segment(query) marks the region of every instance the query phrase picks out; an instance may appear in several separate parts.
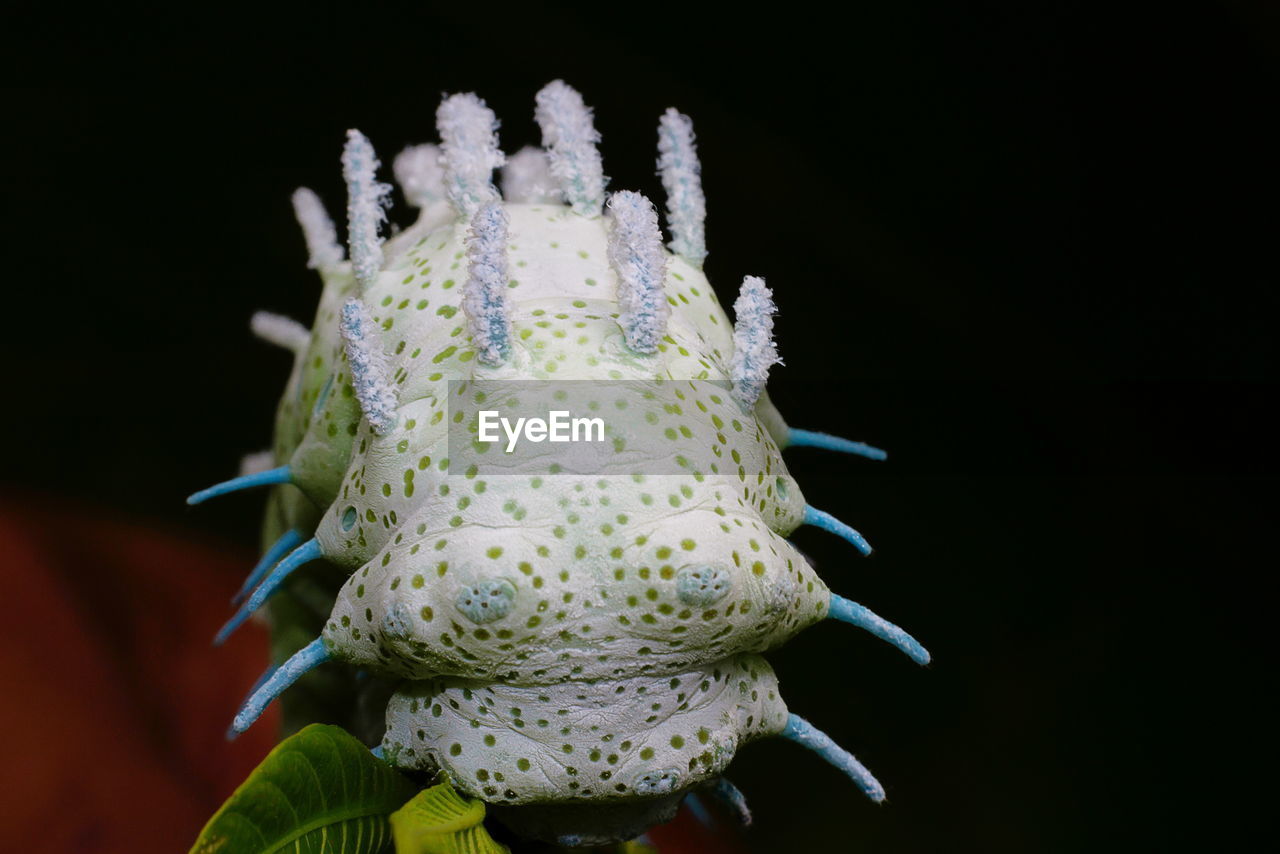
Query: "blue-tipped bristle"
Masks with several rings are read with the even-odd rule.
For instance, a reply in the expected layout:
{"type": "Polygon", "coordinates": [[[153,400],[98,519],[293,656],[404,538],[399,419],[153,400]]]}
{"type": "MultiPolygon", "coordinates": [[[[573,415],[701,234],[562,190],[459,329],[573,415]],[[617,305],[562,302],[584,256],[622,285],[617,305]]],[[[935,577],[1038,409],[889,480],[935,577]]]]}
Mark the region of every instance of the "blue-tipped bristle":
{"type": "Polygon", "coordinates": [[[265,682],[247,699],[234,719],[229,736],[233,737],[247,730],[276,698],[308,671],[330,659],[322,638],[317,638],[298,652],[272,672],[265,682]]]}
{"type": "Polygon", "coordinates": [[[312,538],[297,548],[277,564],[275,568],[241,606],[233,617],[219,630],[214,640],[214,645],[220,645],[263,604],[288,576],[293,571],[304,564],[322,557],[321,547],[317,539],[312,538]]]}
{"type": "Polygon", "coordinates": [[[862,443],[825,433],[801,429],[789,428],[785,447],[813,447],[861,456],[875,460],[887,460],[887,451],[862,443]]]}
{"type": "Polygon", "coordinates": [[[292,551],[304,541],[302,533],[292,528],[279,538],[264,554],[258,563],[246,578],[241,587],[232,600],[232,605],[238,605],[258,584],[270,569],[276,565],[283,557],[292,551]]]}
{"type": "Polygon", "coordinates": [[[832,593],[827,617],[851,624],[863,629],[893,645],[921,665],[927,665],[931,659],[930,653],[912,636],[896,625],[887,621],[860,604],[832,593]]]}
{"type": "Polygon", "coordinates": [[[752,822],[752,815],[748,806],[745,795],[728,779],[722,777],[717,779],[710,790],[713,797],[726,806],[736,815],[743,826],[750,826],[752,822]]]}
{"type": "Polygon", "coordinates": [[[872,548],[865,538],[857,531],[825,511],[806,505],[803,518],[803,524],[813,526],[837,535],[854,545],[864,555],[870,555],[872,548]]]}
{"type": "Polygon", "coordinates": [[[243,490],[261,486],[291,483],[291,473],[289,465],[237,477],[191,494],[186,500],[189,505],[197,505],[211,498],[243,490]]]}
{"type": "Polygon", "coordinates": [[[781,736],[801,745],[814,752],[850,777],[871,800],[882,803],[886,796],[883,786],[857,758],[834,742],[831,738],[804,719],[794,714],[790,714],[781,736]]]}
{"type": "Polygon", "coordinates": [[[689,792],[682,803],[687,807],[690,813],[701,825],[709,830],[715,830],[715,822],[713,817],[696,792],[689,792]]]}

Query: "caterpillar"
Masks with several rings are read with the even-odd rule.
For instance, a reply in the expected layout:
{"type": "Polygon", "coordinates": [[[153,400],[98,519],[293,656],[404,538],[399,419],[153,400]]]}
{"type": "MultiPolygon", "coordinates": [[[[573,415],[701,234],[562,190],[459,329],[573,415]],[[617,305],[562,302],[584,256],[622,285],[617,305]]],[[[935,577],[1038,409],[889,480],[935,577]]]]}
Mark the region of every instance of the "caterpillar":
{"type": "Polygon", "coordinates": [[[740,747],[757,738],[779,736],[806,746],[845,772],[870,799],[884,800],[884,788],[854,756],[786,707],[764,653],[823,618],[859,626],[925,665],[930,655],[911,635],[854,601],[832,593],[787,536],[803,524],[825,529],[869,554],[862,534],[806,501],[781,457],[785,447],[812,446],[883,460],[877,447],[787,425],[764,391],[771,367],[780,361],[773,337],[774,293],[758,276],[743,279],[730,323],[704,273],[706,211],[692,121],[672,108],[659,119],[658,156],[669,240],[664,244],[657,208],[641,193],[607,191],[593,114],[577,91],[557,80],[537,92],[535,114],[543,145],[504,156],[493,111],[473,93],[444,97],[436,114],[439,144],[409,147],[394,159],[394,173],[418,221],[385,241],[381,233],[391,192],[370,141],[351,129],[341,159],[347,190],[347,252],[318,196],[302,187],[293,206],[323,288],[312,328],[275,314],[255,314],[251,330],[295,354],[269,451],[246,460],[242,476],[190,495],[189,504],[252,487],[271,486],[265,553],[236,596],[237,611],[215,639],[219,642],[311,568],[322,563],[339,572],[319,634],[265,675],[234,719],[232,733],[245,731],[291,684],[324,662],[339,662],[386,685],[377,755],[405,771],[445,772],[459,790],[490,803],[501,820],[524,835],[570,846],[627,839],[672,816],[684,797],[701,790],[743,802],[722,775],[740,747]],[[457,407],[480,387],[515,398],[530,384],[583,383],[589,407],[627,413],[597,471],[569,471],[535,453],[522,468],[490,469],[462,458],[478,449],[474,419],[457,407]],[[655,448],[671,468],[636,469],[635,447],[655,448]]]}

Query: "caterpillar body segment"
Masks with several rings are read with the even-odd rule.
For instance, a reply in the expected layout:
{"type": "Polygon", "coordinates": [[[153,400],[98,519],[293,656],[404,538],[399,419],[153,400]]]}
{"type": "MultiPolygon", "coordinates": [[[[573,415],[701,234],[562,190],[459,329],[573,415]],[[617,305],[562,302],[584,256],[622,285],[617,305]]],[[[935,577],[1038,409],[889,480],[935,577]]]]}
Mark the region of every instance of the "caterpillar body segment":
{"type": "Polygon", "coordinates": [[[358,294],[358,285],[349,263],[343,262],[334,267],[321,269],[322,289],[307,348],[300,353],[276,412],[273,452],[276,461],[290,468],[293,490],[281,490],[281,500],[289,506],[287,528],[313,531],[317,510],[331,503],[350,457],[350,448],[363,417],[355,397],[341,335],[340,317],[343,305],[358,294]]]}
{"type": "Polygon", "coordinates": [[[717,778],[743,743],[784,731],[788,715],[771,668],[759,656],[743,655],[674,674],[604,681],[586,693],[580,681],[534,686],[442,678],[404,683],[389,706],[389,728],[382,745],[385,759],[399,766],[424,770],[445,769],[458,786],[474,796],[511,804],[580,800],[620,800],[652,797],[682,791],[717,778]]]}
{"type": "MultiPolygon", "coordinates": [[[[359,426],[345,477],[336,500],[317,532],[327,557],[354,568],[370,560],[404,520],[447,480],[448,382],[472,378],[559,381],[610,379],[615,381],[728,380],[726,364],[733,333],[701,272],[670,258],[665,293],[679,304],[693,306],[683,314],[673,308],[667,332],[653,356],[632,351],[617,320],[617,277],[609,264],[607,220],[581,218],[564,206],[506,204],[502,205],[509,221],[508,268],[513,276],[506,293],[512,340],[509,361],[492,368],[482,365],[468,331],[463,302],[468,273],[466,258],[471,224],[460,218],[424,237],[379,275],[363,296],[379,335],[399,402],[395,429],[380,437],[363,421],[359,426]]],[[[749,453],[754,472],[773,466],[785,482],[789,481],[772,437],[725,394],[718,405],[721,421],[739,453],[749,453]]],[[[662,428],[702,429],[711,442],[720,430],[710,418],[673,421],[664,414],[662,428]]],[[[790,516],[778,524],[788,534],[801,520],[803,506],[798,487],[789,482],[790,516]]]]}
{"type": "MultiPolygon", "coordinates": [[[[566,510],[549,494],[514,499],[529,515],[519,523],[511,519],[511,495],[497,483],[480,497],[466,523],[452,527],[445,523],[388,548],[348,580],[325,631],[326,639],[353,663],[414,678],[446,674],[533,684],[572,679],[620,678],[645,673],[669,673],[742,651],[765,651],[828,613],[828,590],[793,546],[746,513],[717,515],[713,487],[708,489],[707,509],[685,512],[674,527],[671,512],[616,500],[604,507],[598,500],[619,497],[629,481],[592,479],[581,492],[594,506],[566,510]],[[616,524],[617,515],[627,516],[624,535],[616,524]]],[[[512,487],[528,485],[513,477],[512,487]]]]}

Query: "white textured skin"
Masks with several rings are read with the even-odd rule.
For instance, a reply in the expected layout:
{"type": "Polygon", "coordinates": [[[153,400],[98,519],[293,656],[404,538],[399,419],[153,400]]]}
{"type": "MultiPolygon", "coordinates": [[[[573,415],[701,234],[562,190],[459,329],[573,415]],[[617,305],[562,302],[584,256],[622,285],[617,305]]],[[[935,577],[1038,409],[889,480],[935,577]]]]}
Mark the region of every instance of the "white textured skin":
{"type": "Polygon", "coordinates": [[[736,656],[728,660],[671,676],[600,682],[588,687],[576,682],[531,687],[440,678],[416,683],[394,695],[388,710],[389,729],[383,741],[384,756],[401,767],[424,770],[445,769],[458,787],[475,796],[514,804],[587,798],[604,799],[650,797],[689,787],[721,774],[743,742],[782,730],[787,716],[772,669],[757,656],[736,656]]]}
{"type": "MultiPolygon", "coordinates": [[[[563,206],[503,204],[510,222],[509,266],[519,285],[508,292],[514,332],[514,351],[509,365],[484,376],[532,379],[636,379],[654,376],[656,371],[673,378],[729,380],[728,363],[732,353],[732,327],[704,275],[681,258],[667,257],[665,291],[672,313],[660,361],[636,355],[626,345],[617,322],[617,279],[607,259],[607,230],[603,221],[576,216],[563,206]],[[573,337],[553,338],[545,325],[562,323],[553,315],[568,312],[573,337]],[[574,316],[598,318],[575,321],[574,316]]],[[[438,228],[388,264],[365,299],[379,328],[390,318],[394,329],[381,335],[388,353],[406,346],[390,361],[404,422],[416,420],[418,434],[446,400],[448,379],[468,379],[475,373],[460,311],[465,268],[467,222],[454,220],[438,228]]],[[[354,541],[339,525],[345,506],[335,505],[332,491],[322,505],[330,508],[317,533],[328,559],[355,569],[371,559],[394,532],[384,525],[365,526],[363,544],[354,541]]],[[[404,436],[369,442],[368,458],[346,463],[348,483],[364,467],[364,481],[402,484],[403,455],[392,450],[404,436]]],[[[401,524],[421,506],[421,497],[404,498],[397,487],[389,498],[378,497],[380,517],[394,512],[401,524]]],[[[447,437],[442,424],[432,434],[410,436],[410,447],[439,459],[439,446],[447,437]]],[[[803,502],[793,482],[787,532],[798,526],[803,502]]]]}

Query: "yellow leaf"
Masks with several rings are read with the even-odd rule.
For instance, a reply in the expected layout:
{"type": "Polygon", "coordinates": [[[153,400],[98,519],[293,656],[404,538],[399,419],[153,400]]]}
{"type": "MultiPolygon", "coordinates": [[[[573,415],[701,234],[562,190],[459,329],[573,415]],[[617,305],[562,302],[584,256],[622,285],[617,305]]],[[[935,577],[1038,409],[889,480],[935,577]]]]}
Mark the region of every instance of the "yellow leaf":
{"type": "Polygon", "coordinates": [[[397,854],[510,854],[509,849],[493,840],[483,825],[485,806],[482,801],[463,797],[454,790],[447,779],[440,779],[437,784],[422,791],[390,817],[397,854]]]}

